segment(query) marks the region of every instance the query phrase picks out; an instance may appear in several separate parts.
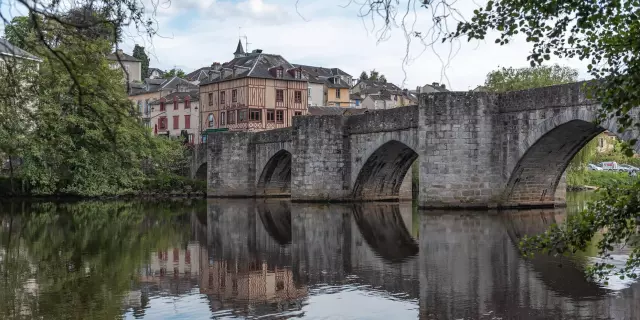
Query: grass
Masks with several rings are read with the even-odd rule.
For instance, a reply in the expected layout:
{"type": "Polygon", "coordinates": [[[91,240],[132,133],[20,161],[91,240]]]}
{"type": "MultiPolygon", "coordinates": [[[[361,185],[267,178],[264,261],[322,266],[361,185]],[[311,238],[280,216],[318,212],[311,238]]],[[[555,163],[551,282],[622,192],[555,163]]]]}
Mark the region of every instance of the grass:
{"type": "Polygon", "coordinates": [[[613,184],[618,184],[629,183],[633,178],[629,176],[629,174],[625,172],[605,171],[569,171],[567,174],[567,185],[570,187],[587,186],[604,187],[613,184]]]}

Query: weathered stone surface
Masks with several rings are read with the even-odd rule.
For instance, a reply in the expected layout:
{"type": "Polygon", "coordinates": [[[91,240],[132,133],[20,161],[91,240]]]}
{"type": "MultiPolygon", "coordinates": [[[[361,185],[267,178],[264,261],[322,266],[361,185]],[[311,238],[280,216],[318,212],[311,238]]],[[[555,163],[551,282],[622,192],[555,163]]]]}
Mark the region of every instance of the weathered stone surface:
{"type": "MultiPolygon", "coordinates": [[[[397,199],[407,192],[407,173],[415,160],[419,165],[419,204],[423,207],[455,208],[470,207],[485,207],[551,206],[565,203],[565,182],[563,174],[571,158],[592,138],[604,130],[617,131],[615,119],[595,125],[598,102],[585,98],[584,82],[501,94],[474,92],[455,92],[421,94],[419,106],[380,110],[353,116],[303,116],[294,118],[293,127],[257,133],[218,132],[210,135],[208,168],[209,194],[213,196],[251,196],[290,195],[293,201],[332,201],[397,199]]],[[[632,138],[633,132],[620,133],[622,139],[632,138]]]]}

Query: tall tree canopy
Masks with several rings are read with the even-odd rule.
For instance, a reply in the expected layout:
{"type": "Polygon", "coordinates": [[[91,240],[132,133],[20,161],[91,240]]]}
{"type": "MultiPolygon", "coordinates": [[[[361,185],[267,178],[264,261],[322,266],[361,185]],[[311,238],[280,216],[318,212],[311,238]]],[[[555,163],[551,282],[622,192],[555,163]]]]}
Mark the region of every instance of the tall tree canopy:
{"type": "Polygon", "coordinates": [[[16,24],[6,30],[26,36],[23,44],[33,54],[43,59],[39,69],[31,68],[23,61],[8,61],[6,70],[14,71],[13,79],[30,79],[16,82],[3,81],[0,85],[0,93],[15,98],[0,100],[0,112],[14,115],[10,121],[1,121],[0,132],[0,153],[25,159],[20,169],[19,176],[32,192],[43,194],[110,195],[130,192],[140,188],[146,177],[142,167],[143,162],[167,157],[158,168],[179,160],[180,147],[177,141],[169,149],[172,140],[152,138],[150,131],[141,125],[137,111],[127,96],[121,71],[112,69],[106,57],[112,50],[113,39],[99,35],[78,33],[76,28],[55,19],[29,17],[43,21],[38,29],[32,29],[20,19],[16,19],[16,24]],[[24,143],[17,147],[12,139],[17,136],[24,143]]]}
{"type": "Polygon", "coordinates": [[[164,73],[163,77],[166,79],[172,78],[172,77],[176,76],[180,78],[184,78],[186,75],[184,71],[178,68],[172,68],[172,69],[164,73]]]}
{"type": "Polygon", "coordinates": [[[150,60],[145,51],[145,48],[136,44],[133,51],[133,57],[134,57],[142,61],[141,64],[141,73],[144,79],[150,75],[148,74],[149,64],[150,60]]]}
{"type": "Polygon", "coordinates": [[[362,72],[359,78],[361,80],[368,80],[385,82],[386,83],[387,81],[385,76],[381,74],[376,70],[374,69],[369,71],[369,73],[365,72],[367,71],[362,71],[362,72]]]}
{"type": "Polygon", "coordinates": [[[578,70],[568,67],[564,67],[556,64],[552,66],[540,66],[525,68],[515,68],[511,67],[507,68],[503,67],[497,70],[491,71],[487,76],[484,85],[489,91],[500,92],[520,90],[554,85],[575,82],[578,80],[578,70]]]}

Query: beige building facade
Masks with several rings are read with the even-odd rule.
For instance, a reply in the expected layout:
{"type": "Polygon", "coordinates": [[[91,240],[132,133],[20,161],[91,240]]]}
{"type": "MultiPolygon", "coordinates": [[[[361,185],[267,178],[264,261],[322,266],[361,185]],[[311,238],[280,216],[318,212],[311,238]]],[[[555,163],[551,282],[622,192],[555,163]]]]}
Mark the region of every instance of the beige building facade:
{"type": "Polygon", "coordinates": [[[197,144],[201,141],[198,137],[200,119],[199,104],[199,96],[197,91],[187,91],[185,92],[175,92],[149,103],[150,109],[150,123],[153,129],[154,134],[159,135],[167,135],[173,137],[179,137],[184,131],[187,135],[190,144],[197,144]]]}

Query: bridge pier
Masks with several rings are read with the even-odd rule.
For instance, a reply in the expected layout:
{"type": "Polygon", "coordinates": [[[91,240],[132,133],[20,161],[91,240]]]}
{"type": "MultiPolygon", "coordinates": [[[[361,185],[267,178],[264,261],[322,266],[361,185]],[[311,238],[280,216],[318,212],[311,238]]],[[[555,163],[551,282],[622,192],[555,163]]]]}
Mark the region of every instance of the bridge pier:
{"type": "MultiPolygon", "coordinates": [[[[420,95],[419,105],[376,111],[350,116],[335,115],[294,117],[292,127],[262,132],[213,132],[208,139],[208,195],[215,197],[245,197],[290,195],[293,201],[358,201],[397,200],[406,197],[413,162],[417,162],[419,183],[418,202],[422,208],[452,208],[543,207],[564,205],[566,194],[566,179],[564,172],[570,160],[590,140],[605,129],[616,133],[615,119],[596,125],[598,103],[586,98],[584,83],[578,83],[500,94],[476,92],[451,92],[420,95]]],[[[620,136],[626,139],[633,137],[625,133],[620,136]]]]}

